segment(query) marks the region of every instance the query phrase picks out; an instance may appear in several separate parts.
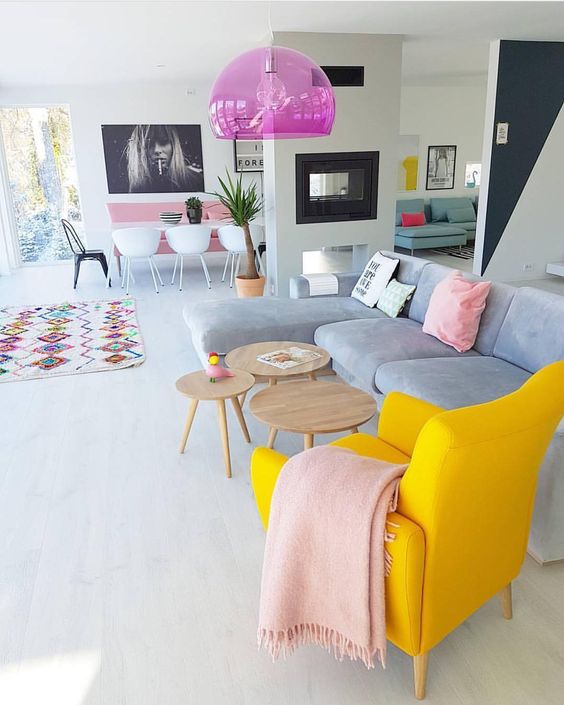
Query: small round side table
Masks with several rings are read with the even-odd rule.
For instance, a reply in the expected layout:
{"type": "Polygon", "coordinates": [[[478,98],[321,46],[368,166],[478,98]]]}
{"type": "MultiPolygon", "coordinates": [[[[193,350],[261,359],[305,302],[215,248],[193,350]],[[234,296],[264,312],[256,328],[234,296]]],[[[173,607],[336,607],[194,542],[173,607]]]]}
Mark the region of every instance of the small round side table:
{"type": "Polygon", "coordinates": [[[250,411],[258,419],[270,427],[268,447],[272,449],[278,429],[304,435],[304,450],[312,448],[315,435],[345,431],[358,432],[358,426],[368,421],[375,415],[377,408],[375,399],[370,395],[345,383],[338,382],[306,381],[292,381],[283,385],[271,386],[255,394],[250,403],[250,411]]]}
{"type": "MultiPolygon", "coordinates": [[[[276,385],[278,381],[306,375],[313,381],[316,377],[316,372],[327,366],[331,359],[328,352],[316,345],[292,341],[269,341],[249,344],[233,349],[225,357],[225,363],[227,367],[245,370],[249,372],[259,380],[264,377],[270,386],[276,385]],[[292,347],[297,347],[317,353],[321,356],[309,362],[300,364],[294,367],[282,369],[257,360],[258,356],[278,350],[288,349],[292,347]]],[[[246,398],[242,397],[240,401],[242,406],[246,398]]]]}
{"type": "Polygon", "coordinates": [[[231,478],[231,464],[225,400],[230,398],[245,439],[249,444],[251,441],[238,397],[251,389],[255,382],[253,375],[242,370],[231,370],[235,376],[222,378],[214,383],[210,382],[204,371],[198,371],[183,376],[177,380],[176,387],[179,392],[192,400],[180,444],[179,452],[183,454],[199,402],[205,400],[216,401],[219,425],[222,441],[224,458],[227,478],[231,478]]]}

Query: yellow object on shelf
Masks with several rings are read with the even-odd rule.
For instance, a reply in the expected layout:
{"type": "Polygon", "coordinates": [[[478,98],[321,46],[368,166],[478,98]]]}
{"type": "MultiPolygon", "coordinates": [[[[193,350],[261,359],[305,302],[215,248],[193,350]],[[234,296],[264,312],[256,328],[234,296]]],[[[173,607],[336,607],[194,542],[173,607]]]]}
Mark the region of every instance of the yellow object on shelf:
{"type": "Polygon", "coordinates": [[[408,156],[402,161],[402,165],[405,171],[405,191],[412,191],[417,189],[418,171],[418,163],[419,161],[417,156],[408,156]]]}

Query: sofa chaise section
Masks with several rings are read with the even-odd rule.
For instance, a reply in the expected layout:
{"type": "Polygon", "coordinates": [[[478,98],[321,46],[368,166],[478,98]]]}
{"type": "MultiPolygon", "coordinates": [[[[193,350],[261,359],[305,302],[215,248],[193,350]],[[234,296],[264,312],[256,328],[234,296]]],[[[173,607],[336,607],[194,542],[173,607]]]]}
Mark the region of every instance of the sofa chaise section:
{"type": "Polygon", "coordinates": [[[307,298],[291,300],[277,297],[202,302],[187,306],[184,310],[184,318],[192,334],[192,341],[200,360],[204,363],[210,350],[222,355],[237,347],[251,343],[276,340],[286,340],[313,343],[315,331],[320,325],[359,318],[378,318],[386,316],[377,309],[369,309],[357,300],[350,297],[331,297],[329,302],[326,297],[307,298]]]}
{"type": "Polygon", "coordinates": [[[414,250],[451,246],[461,246],[467,244],[467,231],[457,226],[427,224],[422,226],[410,227],[396,227],[395,242],[396,246],[410,250],[413,255],[414,250]]]}
{"type": "MultiPolygon", "coordinates": [[[[367,307],[350,295],[361,273],[336,274],[339,290],[337,295],[309,297],[309,281],[301,275],[290,281],[290,290],[294,298],[268,297],[199,302],[186,306],[183,313],[185,321],[191,332],[193,344],[201,361],[205,364],[209,351],[215,351],[222,355],[237,347],[251,343],[279,340],[313,343],[315,330],[325,324],[349,320],[387,318],[380,310],[367,307]]],[[[421,274],[430,262],[383,250],[384,255],[398,259],[399,265],[396,277],[400,282],[417,285],[421,274]]]]}

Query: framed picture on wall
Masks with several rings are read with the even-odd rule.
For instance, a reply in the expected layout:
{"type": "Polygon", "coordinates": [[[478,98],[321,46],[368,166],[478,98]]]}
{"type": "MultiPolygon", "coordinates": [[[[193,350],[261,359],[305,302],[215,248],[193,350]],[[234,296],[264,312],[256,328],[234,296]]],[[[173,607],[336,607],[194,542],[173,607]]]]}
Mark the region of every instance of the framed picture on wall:
{"type": "Polygon", "coordinates": [[[480,186],[481,176],[481,163],[471,162],[467,162],[465,169],[465,188],[475,188],[480,186]]]}
{"type": "Polygon", "coordinates": [[[130,193],[181,193],[205,191],[202,154],[201,131],[200,125],[102,125],[102,135],[109,194],[130,193]]]}
{"type": "Polygon", "coordinates": [[[450,189],[454,189],[456,157],[456,146],[451,145],[449,146],[440,145],[438,146],[428,146],[427,172],[426,189],[429,190],[450,189]]]}
{"type": "Polygon", "coordinates": [[[416,191],[418,182],[419,152],[419,135],[399,135],[399,142],[398,167],[398,181],[397,188],[398,192],[416,191]]]}
{"type": "Polygon", "coordinates": [[[258,141],[234,140],[234,159],[236,172],[263,172],[263,142],[259,140],[258,141]]]}

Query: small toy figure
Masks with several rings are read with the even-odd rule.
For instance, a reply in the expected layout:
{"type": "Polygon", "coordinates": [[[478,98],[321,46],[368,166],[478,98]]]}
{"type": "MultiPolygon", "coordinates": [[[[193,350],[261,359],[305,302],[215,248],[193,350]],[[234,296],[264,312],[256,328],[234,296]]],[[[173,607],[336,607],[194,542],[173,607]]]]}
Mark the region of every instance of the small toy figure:
{"type": "Polygon", "coordinates": [[[208,364],[205,369],[205,372],[211,383],[215,383],[219,379],[227,377],[233,377],[234,373],[220,365],[220,357],[218,353],[214,352],[210,352],[208,355],[208,364]]]}

